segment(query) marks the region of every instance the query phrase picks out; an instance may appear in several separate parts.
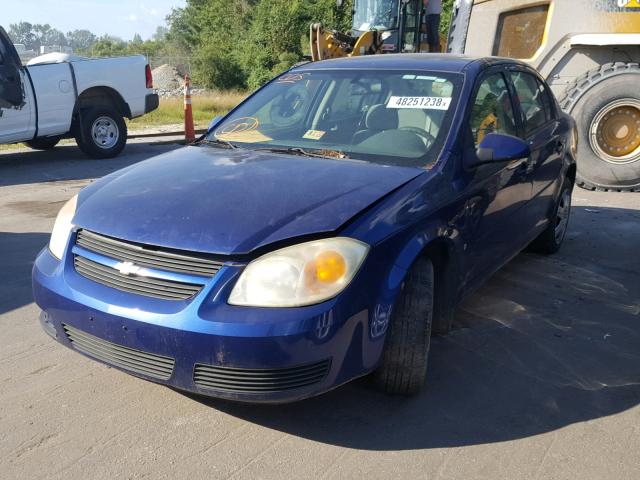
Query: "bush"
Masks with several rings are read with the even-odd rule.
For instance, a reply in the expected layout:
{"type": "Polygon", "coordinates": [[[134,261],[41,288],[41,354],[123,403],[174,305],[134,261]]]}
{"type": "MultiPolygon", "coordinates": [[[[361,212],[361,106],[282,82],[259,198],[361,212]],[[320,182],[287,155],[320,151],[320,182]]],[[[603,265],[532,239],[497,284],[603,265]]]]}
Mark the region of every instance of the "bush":
{"type": "Polygon", "coordinates": [[[203,47],[197,51],[193,58],[193,69],[194,83],[201,86],[209,88],[227,89],[240,88],[245,87],[245,76],[241,67],[235,58],[229,53],[222,51],[214,45],[210,44],[203,47]]]}

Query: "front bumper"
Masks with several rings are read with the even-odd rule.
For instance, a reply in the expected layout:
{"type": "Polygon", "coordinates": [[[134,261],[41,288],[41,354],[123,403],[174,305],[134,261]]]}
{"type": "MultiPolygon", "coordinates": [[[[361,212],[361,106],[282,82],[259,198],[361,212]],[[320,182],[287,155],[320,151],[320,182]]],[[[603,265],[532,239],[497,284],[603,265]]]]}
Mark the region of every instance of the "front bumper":
{"type": "Polygon", "coordinates": [[[194,393],[240,401],[277,403],[298,400],[324,392],[374,369],[380,357],[383,343],[382,338],[372,339],[367,335],[369,319],[367,309],[354,311],[349,300],[339,297],[319,305],[292,309],[233,307],[220,300],[221,294],[231,284],[236,272],[231,269],[219,272],[209,286],[188,303],[147,298],[102,286],[77,274],[73,267],[57,260],[45,248],[36,259],[33,271],[34,299],[42,310],[41,321],[46,332],[64,345],[88,356],[137,376],[194,393]]]}

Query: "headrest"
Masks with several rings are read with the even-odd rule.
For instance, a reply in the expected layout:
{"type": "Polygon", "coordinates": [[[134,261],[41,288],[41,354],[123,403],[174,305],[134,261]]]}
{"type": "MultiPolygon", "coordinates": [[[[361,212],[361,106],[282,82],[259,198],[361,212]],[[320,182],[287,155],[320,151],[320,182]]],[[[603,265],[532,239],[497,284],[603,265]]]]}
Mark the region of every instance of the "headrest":
{"type": "Polygon", "coordinates": [[[370,108],[366,115],[365,122],[367,129],[379,131],[394,129],[398,129],[398,113],[397,109],[391,109],[382,104],[378,104],[370,108]]]}

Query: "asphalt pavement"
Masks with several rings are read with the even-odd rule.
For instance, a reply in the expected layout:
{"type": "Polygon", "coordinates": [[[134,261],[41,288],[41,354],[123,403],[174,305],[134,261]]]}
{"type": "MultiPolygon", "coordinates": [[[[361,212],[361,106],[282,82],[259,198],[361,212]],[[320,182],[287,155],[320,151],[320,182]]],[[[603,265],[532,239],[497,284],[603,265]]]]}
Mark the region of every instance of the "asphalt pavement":
{"type": "Polygon", "coordinates": [[[46,153],[25,150],[0,152],[0,479],[99,479],[132,478],[283,479],[347,478],[388,479],[593,479],[636,480],[640,478],[640,195],[575,191],[571,223],[562,251],[550,258],[523,252],[459,307],[452,334],[433,339],[427,389],[413,398],[388,397],[373,390],[365,378],[308,401],[280,406],[244,405],[190,396],[105,367],[59,345],[40,330],[31,294],[30,273],[35,256],[47,243],[56,213],[66,200],[95,178],[178,146],[140,143],[129,144],[122,156],[111,160],[86,160],[76,147],[65,146],[46,153]]]}

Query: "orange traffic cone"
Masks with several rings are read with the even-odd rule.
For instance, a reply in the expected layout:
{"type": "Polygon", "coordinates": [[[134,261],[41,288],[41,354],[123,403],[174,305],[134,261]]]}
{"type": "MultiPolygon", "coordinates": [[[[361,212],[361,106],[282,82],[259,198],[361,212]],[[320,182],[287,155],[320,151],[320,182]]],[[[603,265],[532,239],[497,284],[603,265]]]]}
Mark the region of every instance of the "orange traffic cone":
{"type": "Polygon", "coordinates": [[[192,143],[195,139],[195,133],[192,110],[191,91],[191,86],[189,74],[185,75],[184,98],[184,112],[185,134],[185,143],[192,143]]]}

